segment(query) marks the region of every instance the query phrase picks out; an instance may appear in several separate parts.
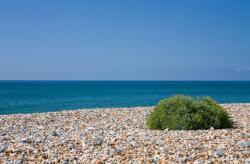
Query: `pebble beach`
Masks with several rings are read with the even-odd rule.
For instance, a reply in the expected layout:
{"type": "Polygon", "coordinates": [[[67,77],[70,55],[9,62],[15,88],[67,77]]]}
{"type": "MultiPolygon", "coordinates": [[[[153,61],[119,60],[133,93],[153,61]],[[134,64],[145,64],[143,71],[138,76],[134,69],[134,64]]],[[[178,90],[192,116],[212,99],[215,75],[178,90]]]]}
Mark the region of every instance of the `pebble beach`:
{"type": "Polygon", "coordinates": [[[115,108],[89,110],[89,109],[45,113],[27,114],[0,115],[0,163],[13,163],[17,164],[26,163],[126,163],[218,163],[250,163],[250,104],[221,104],[229,113],[231,118],[235,123],[235,127],[231,129],[222,129],[218,130],[211,128],[208,130],[187,130],[171,131],[167,130],[161,131],[148,129],[145,123],[148,116],[153,107],[115,108]]]}

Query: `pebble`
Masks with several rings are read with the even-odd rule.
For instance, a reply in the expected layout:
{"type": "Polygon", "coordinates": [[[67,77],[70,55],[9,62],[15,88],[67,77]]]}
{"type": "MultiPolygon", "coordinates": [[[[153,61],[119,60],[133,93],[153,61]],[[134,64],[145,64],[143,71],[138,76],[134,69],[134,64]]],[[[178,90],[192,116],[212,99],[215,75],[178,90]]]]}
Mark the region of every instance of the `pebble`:
{"type": "Polygon", "coordinates": [[[215,155],[218,155],[220,157],[224,156],[224,149],[222,148],[218,148],[220,149],[217,149],[215,153],[217,154],[215,155]]]}
{"type": "Polygon", "coordinates": [[[250,142],[242,142],[241,141],[240,146],[248,148],[250,147],[250,142]]]}
{"type": "Polygon", "coordinates": [[[8,145],[7,144],[3,144],[1,145],[0,146],[0,153],[4,152],[8,147],[8,145]]]}

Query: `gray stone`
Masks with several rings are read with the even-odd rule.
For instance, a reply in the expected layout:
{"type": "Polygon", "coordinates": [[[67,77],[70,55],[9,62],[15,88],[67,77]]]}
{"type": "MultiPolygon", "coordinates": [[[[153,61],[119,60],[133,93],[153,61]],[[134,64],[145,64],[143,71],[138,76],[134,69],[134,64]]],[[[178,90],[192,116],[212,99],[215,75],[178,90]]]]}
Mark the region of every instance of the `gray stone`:
{"type": "Polygon", "coordinates": [[[115,154],[120,155],[122,152],[122,148],[119,147],[115,149],[115,154]]]}
{"type": "Polygon", "coordinates": [[[116,133],[115,132],[111,130],[110,132],[109,132],[112,137],[114,137],[116,133]]]}
{"type": "Polygon", "coordinates": [[[13,164],[14,162],[7,160],[2,162],[4,163],[2,164],[13,164]]]}
{"type": "Polygon", "coordinates": [[[8,147],[8,145],[7,144],[3,144],[1,145],[0,146],[0,153],[4,152],[8,147]]]}
{"type": "Polygon", "coordinates": [[[164,141],[163,141],[159,139],[158,138],[155,142],[155,144],[159,146],[163,146],[164,145],[164,141]]]}
{"type": "Polygon", "coordinates": [[[99,146],[103,144],[103,138],[99,137],[95,137],[90,140],[90,144],[94,146],[99,146]]]}
{"type": "Polygon", "coordinates": [[[138,142],[132,141],[130,142],[131,146],[136,147],[137,147],[138,144],[136,143],[138,142]]]}
{"type": "Polygon", "coordinates": [[[242,142],[241,141],[240,146],[249,148],[250,146],[250,142],[242,142]]]}
{"type": "Polygon", "coordinates": [[[217,156],[221,157],[225,155],[224,153],[224,149],[222,148],[220,148],[216,150],[215,153],[217,156]]]}
{"type": "Polygon", "coordinates": [[[25,143],[30,143],[30,140],[28,138],[24,138],[20,140],[22,141],[20,142],[25,143]]]}
{"type": "Polygon", "coordinates": [[[36,137],[34,143],[37,144],[41,143],[42,141],[40,137],[36,137]]]}
{"type": "Polygon", "coordinates": [[[17,160],[13,162],[15,163],[13,164],[23,164],[23,160],[17,160]]]}
{"type": "Polygon", "coordinates": [[[52,136],[60,136],[60,133],[57,131],[53,131],[52,134],[52,136]]]}
{"type": "Polygon", "coordinates": [[[197,164],[201,164],[204,163],[200,160],[196,160],[192,163],[197,164]]]}

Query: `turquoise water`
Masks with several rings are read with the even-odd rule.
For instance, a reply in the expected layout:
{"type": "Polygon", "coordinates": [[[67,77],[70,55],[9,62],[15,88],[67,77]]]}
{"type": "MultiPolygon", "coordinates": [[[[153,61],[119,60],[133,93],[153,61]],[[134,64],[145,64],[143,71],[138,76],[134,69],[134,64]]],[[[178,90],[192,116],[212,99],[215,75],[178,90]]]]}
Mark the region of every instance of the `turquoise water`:
{"type": "Polygon", "coordinates": [[[195,96],[203,96],[207,95],[212,97],[221,103],[246,102],[250,102],[250,81],[246,82],[236,82],[214,81],[0,81],[0,114],[27,113],[41,112],[56,111],[70,109],[106,107],[122,107],[145,106],[151,106],[157,103],[160,99],[177,94],[185,94],[195,96]]]}

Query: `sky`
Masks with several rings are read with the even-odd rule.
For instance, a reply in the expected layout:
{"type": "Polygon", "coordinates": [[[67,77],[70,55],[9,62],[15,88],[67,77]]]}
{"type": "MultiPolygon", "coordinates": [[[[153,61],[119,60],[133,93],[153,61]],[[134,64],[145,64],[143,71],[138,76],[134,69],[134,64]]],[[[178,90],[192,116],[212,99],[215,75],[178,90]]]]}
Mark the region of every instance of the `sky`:
{"type": "Polygon", "coordinates": [[[64,0],[44,0],[40,1],[28,0],[0,0],[0,80],[250,80],[250,0],[244,0],[122,0],[76,0],[72,1],[64,0]]]}

